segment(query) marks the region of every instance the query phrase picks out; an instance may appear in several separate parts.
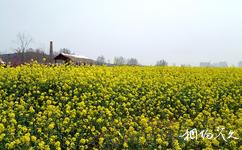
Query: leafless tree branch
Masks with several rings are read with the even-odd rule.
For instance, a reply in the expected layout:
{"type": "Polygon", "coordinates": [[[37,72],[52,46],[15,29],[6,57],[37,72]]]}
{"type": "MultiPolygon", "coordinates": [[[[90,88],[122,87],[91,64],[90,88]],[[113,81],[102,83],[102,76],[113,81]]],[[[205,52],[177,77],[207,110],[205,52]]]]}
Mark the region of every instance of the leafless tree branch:
{"type": "Polygon", "coordinates": [[[18,33],[17,35],[17,39],[16,44],[17,42],[18,46],[16,50],[16,52],[21,53],[19,52],[24,53],[26,51],[33,40],[32,37],[29,36],[24,33],[18,33]]]}

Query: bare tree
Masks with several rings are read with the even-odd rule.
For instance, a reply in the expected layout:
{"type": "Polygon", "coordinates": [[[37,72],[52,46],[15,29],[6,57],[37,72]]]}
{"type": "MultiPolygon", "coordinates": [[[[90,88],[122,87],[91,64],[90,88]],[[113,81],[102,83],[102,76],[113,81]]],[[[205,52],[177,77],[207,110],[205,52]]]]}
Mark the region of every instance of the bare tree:
{"type": "Polygon", "coordinates": [[[164,60],[160,60],[156,62],[156,66],[168,66],[168,65],[167,61],[164,60]]]}
{"type": "Polygon", "coordinates": [[[242,67],[242,62],[241,60],[238,64],[239,67],[242,67]]]}
{"type": "Polygon", "coordinates": [[[98,65],[102,65],[106,63],[105,57],[103,56],[98,56],[96,60],[96,61],[98,65]]]}
{"type": "Polygon", "coordinates": [[[138,60],[135,58],[131,58],[127,60],[127,65],[129,65],[133,66],[138,65],[138,60]]]}
{"type": "Polygon", "coordinates": [[[29,46],[33,40],[31,36],[27,35],[24,33],[18,33],[16,38],[17,38],[15,42],[17,44],[17,48],[14,50],[18,53],[21,54],[20,57],[20,63],[24,63],[25,61],[25,53],[27,50],[29,46]]]}
{"type": "Polygon", "coordinates": [[[114,60],[114,65],[125,65],[126,60],[125,59],[125,58],[121,56],[119,57],[115,57],[114,60]]]}
{"type": "Polygon", "coordinates": [[[213,63],[213,65],[212,63],[213,67],[228,67],[228,65],[226,61],[221,61],[217,63],[213,63]]]}
{"type": "Polygon", "coordinates": [[[30,38],[30,36],[25,34],[26,33],[18,33],[17,36],[16,44],[19,46],[15,49],[17,53],[24,53],[26,51],[33,40],[31,36],[30,38]]]}
{"type": "Polygon", "coordinates": [[[60,50],[60,54],[61,53],[71,54],[71,50],[66,48],[61,48],[60,50]]]}

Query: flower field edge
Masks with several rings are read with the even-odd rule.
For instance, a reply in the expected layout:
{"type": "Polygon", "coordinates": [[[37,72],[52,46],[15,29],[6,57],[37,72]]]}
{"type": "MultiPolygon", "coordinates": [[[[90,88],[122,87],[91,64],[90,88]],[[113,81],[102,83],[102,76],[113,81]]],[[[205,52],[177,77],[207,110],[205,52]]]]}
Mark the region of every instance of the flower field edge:
{"type": "Polygon", "coordinates": [[[49,66],[37,64],[27,64],[15,68],[7,67],[0,67],[0,149],[194,149],[198,148],[217,149],[221,148],[228,149],[241,149],[242,125],[242,68],[209,68],[187,67],[132,67],[126,66],[118,67],[96,66],[87,66],[83,67],[60,65],[62,66],[49,66]],[[196,129],[197,137],[194,132],[186,132],[196,129]],[[187,138],[181,136],[187,133],[187,138]]]}

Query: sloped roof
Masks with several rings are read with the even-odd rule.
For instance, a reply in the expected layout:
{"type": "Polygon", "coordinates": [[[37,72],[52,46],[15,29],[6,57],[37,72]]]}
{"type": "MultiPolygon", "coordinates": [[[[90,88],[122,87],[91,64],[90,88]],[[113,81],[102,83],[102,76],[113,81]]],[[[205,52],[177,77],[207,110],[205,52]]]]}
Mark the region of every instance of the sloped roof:
{"type": "Polygon", "coordinates": [[[65,59],[63,58],[68,59],[72,61],[86,61],[94,63],[93,62],[95,61],[85,56],[77,55],[68,54],[64,53],[61,53],[54,58],[54,59],[58,60],[59,59],[65,59]]]}
{"type": "Polygon", "coordinates": [[[79,55],[75,55],[63,53],[59,53],[67,57],[68,57],[72,58],[70,57],[76,58],[89,59],[88,57],[79,55]]]}
{"type": "Polygon", "coordinates": [[[5,63],[0,57],[0,64],[4,64],[5,63]]]}

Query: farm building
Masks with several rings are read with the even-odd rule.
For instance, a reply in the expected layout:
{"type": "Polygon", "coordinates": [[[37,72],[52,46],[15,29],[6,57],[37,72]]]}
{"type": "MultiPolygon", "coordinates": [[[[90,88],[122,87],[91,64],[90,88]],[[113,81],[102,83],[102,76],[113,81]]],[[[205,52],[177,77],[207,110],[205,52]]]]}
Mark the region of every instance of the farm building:
{"type": "Polygon", "coordinates": [[[0,57],[1,57],[3,62],[5,62],[5,64],[8,64],[12,66],[17,66],[21,64],[27,63],[31,63],[33,59],[34,60],[35,60],[39,63],[43,63],[43,58],[49,58],[49,55],[48,55],[43,52],[33,51],[35,50],[31,51],[27,50],[26,52],[22,53],[15,53],[5,54],[1,54],[0,57]]]}
{"type": "Polygon", "coordinates": [[[61,53],[55,57],[54,58],[56,64],[66,63],[71,62],[77,65],[91,65],[95,64],[95,60],[93,60],[85,56],[75,55],[63,53],[61,53]]]}
{"type": "Polygon", "coordinates": [[[0,58],[0,65],[3,64],[5,64],[3,60],[0,58]]]}

